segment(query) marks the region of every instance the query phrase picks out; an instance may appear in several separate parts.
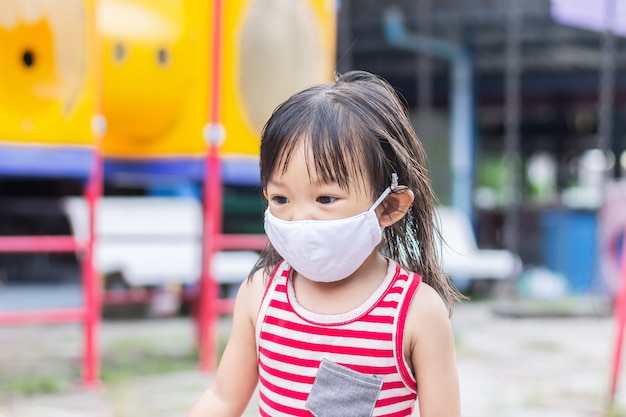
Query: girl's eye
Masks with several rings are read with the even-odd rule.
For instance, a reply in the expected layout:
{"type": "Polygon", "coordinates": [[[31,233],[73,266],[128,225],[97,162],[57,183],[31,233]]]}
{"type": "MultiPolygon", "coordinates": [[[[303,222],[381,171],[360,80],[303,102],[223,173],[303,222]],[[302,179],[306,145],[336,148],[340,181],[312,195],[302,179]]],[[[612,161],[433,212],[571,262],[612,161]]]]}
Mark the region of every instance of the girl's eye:
{"type": "Polygon", "coordinates": [[[287,198],[283,196],[273,196],[271,199],[273,202],[280,205],[285,204],[288,202],[287,198]]]}
{"type": "Polygon", "coordinates": [[[317,198],[317,201],[322,204],[329,204],[334,202],[338,199],[336,197],[326,196],[321,196],[317,198]]]}

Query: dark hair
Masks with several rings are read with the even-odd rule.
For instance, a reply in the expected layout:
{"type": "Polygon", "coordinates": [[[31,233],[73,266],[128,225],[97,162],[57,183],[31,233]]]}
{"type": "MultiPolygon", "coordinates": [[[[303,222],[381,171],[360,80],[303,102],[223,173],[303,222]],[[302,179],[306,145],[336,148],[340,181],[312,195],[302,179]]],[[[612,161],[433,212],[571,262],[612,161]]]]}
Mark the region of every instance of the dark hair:
{"type": "MultiPolygon", "coordinates": [[[[413,205],[403,219],[386,228],[381,246],[383,253],[396,261],[404,268],[421,274],[423,280],[437,290],[451,310],[454,302],[461,298],[440,267],[435,236],[440,233],[435,220],[435,201],[428,172],[426,154],[410,123],[406,109],[393,87],[380,77],[364,71],[353,71],[337,77],[335,81],[311,87],[292,96],[276,108],[262,131],[260,153],[261,186],[265,189],[272,174],[278,169],[285,170],[293,152],[302,141],[312,156],[311,167],[322,181],[337,183],[346,190],[355,178],[370,184],[372,196],[380,195],[390,184],[392,173],[397,173],[400,185],[408,187],[415,195],[413,205]]],[[[283,259],[268,243],[251,274],[262,268],[268,276],[276,264],[283,259]]]]}

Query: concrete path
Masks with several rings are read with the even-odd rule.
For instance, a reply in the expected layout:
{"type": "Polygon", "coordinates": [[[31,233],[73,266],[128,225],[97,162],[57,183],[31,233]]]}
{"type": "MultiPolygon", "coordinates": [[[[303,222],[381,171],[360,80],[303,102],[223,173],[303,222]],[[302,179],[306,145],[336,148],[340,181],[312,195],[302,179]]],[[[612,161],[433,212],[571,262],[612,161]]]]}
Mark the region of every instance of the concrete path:
{"type": "MultiPolygon", "coordinates": [[[[608,417],[606,405],[615,328],[612,317],[588,318],[507,318],[493,314],[493,302],[468,302],[455,308],[454,319],[464,417],[608,417]]],[[[210,382],[211,377],[196,371],[191,369],[156,376],[128,378],[125,382],[90,390],[72,388],[61,394],[24,396],[0,392],[0,417],[164,417],[185,416],[194,401],[210,382]]],[[[34,375],[55,363],[65,363],[64,369],[76,366],[80,353],[80,332],[76,325],[0,327],[0,374],[7,372],[30,372],[34,375]]],[[[194,335],[193,328],[187,318],[129,321],[104,321],[101,331],[101,343],[105,348],[125,340],[139,340],[144,343],[159,339],[173,355],[176,349],[192,350],[194,335]]],[[[626,379],[621,377],[614,415],[626,415],[626,379]]],[[[246,417],[254,415],[254,397],[246,417]]],[[[221,323],[224,332],[229,327],[228,319],[221,323]]]]}

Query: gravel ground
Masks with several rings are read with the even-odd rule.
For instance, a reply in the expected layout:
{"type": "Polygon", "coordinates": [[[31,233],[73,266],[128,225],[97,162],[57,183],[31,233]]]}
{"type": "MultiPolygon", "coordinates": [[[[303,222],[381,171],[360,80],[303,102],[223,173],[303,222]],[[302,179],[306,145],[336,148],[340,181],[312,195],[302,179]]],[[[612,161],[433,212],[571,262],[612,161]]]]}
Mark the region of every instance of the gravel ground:
{"type": "MultiPolygon", "coordinates": [[[[193,326],[187,317],[161,319],[104,321],[100,333],[100,342],[103,359],[103,375],[107,375],[107,382],[95,389],[84,389],[74,383],[79,379],[80,343],[81,333],[78,325],[68,324],[60,325],[0,326],[0,417],[26,417],[35,416],[58,417],[148,417],[185,416],[191,405],[210,382],[212,376],[195,370],[193,326]],[[43,389],[57,392],[46,394],[24,394],[43,389]],[[149,365],[159,372],[152,375],[149,365]]],[[[593,417],[626,415],[626,381],[620,383],[612,414],[606,409],[615,329],[613,318],[609,316],[592,317],[586,316],[551,318],[542,317],[516,318],[495,314],[496,301],[465,302],[455,309],[454,318],[463,410],[464,417],[593,417]]],[[[227,335],[229,320],[226,316],[221,323],[221,332],[227,335]]],[[[255,415],[253,398],[247,416],[255,415]]]]}

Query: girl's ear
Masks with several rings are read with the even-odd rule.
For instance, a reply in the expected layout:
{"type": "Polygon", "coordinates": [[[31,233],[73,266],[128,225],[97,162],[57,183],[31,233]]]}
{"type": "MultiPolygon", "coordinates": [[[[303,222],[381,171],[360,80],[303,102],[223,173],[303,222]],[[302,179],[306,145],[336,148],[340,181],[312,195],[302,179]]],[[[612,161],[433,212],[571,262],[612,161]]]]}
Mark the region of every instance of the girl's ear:
{"type": "Polygon", "coordinates": [[[266,201],[268,200],[268,198],[267,189],[265,188],[263,188],[263,195],[266,201]]]}
{"type": "Polygon", "coordinates": [[[406,187],[405,189],[397,190],[389,194],[377,208],[376,211],[379,222],[382,227],[387,227],[392,225],[404,217],[411,207],[414,200],[414,192],[406,187]]]}

